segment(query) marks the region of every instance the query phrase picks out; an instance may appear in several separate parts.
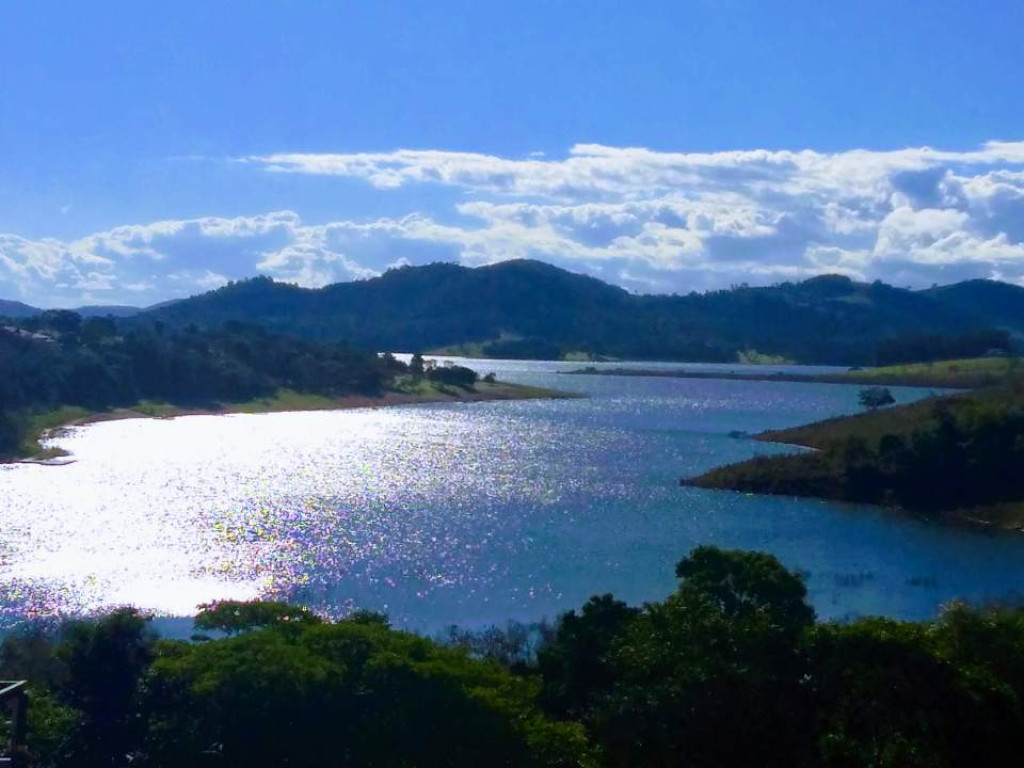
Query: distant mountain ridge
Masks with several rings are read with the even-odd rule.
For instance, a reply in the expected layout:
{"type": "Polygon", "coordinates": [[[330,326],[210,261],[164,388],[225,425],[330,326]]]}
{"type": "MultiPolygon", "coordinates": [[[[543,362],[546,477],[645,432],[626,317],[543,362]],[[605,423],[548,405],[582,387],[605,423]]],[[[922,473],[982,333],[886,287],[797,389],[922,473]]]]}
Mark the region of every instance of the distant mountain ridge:
{"type": "Polygon", "coordinates": [[[169,326],[218,326],[231,320],[262,325],[271,330],[323,341],[344,341],[367,349],[402,351],[461,350],[485,356],[555,358],[571,353],[644,360],[734,361],[748,350],[804,363],[860,365],[875,363],[879,346],[889,340],[922,337],[951,337],[995,328],[1024,340],[1024,288],[994,281],[975,280],[916,292],[880,283],[859,283],[839,275],[824,275],[800,282],[681,295],[634,295],[618,287],[538,261],[520,260],[473,268],[446,263],[394,269],[377,278],[307,289],[261,277],[240,281],[191,298],[149,308],[126,319],[127,324],[159,322],[169,326]]]}
{"type": "MultiPolygon", "coordinates": [[[[87,305],[70,309],[83,317],[106,317],[110,316],[120,318],[130,317],[138,314],[144,310],[138,307],[118,305],[87,305]]],[[[30,317],[41,313],[45,310],[21,302],[4,300],[0,299],[0,317],[19,318],[30,317]]]]}
{"type": "Polygon", "coordinates": [[[38,314],[41,310],[21,302],[0,299],[0,317],[17,318],[29,317],[33,315],[38,314]]]}
{"type": "Polygon", "coordinates": [[[493,357],[556,357],[575,352],[616,358],[733,361],[747,349],[804,363],[872,364],[879,344],[888,339],[925,335],[951,336],[996,327],[1024,339],[1024,288],[992,281],[974,281],[919,292],[878,283],[865,284],[832,274],[769,287],[747,287],[690,295],[636,295],[592,277],[576,274],[538,261],[520,260],[473,268],[444,263],[391,270],[377,278],[307,289],[258,277],[139,314],[133,322],[159,321],[172,325],[216,325],[229,321],[255,322],[274,330],[322,340],[341,340],[372,349],[404,351],[462,348],[493,357]]]}

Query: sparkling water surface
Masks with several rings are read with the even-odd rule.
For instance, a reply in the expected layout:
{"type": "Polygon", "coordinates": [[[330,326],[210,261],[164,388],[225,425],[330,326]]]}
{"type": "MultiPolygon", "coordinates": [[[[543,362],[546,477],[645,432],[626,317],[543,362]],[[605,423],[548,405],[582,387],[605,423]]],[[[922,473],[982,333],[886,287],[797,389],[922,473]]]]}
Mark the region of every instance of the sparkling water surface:
{"type": "MultiPolygon", "coordinates": [[[[508,380],[585,393],[586,399],[432,405],[341,411],[117,421],[77,428],[55,441],[77,460],[68,466],[0,466],[0,626],[36,616],[62,616],[127,602],[168,616],[193,614],[197,604],[219,598],[275,597],[300,601],[334,617],[358,607],[386,611],[398,625],[431,632],[453,623],[470,626],[549,617],[607,591],[632,602],[661,598],[674,587],[674,563],[698,543],[766,550],[806,573],[813,603],[822,617],[880,614],[906,618],[927,618],[954,596],[976,601],[1015,600],[1024,589],[1024,536],[983,533],[935,526],[880,510],[826,502],[681,488],[678,480],[721,464],[793,448],[756,442],[735,434],[799,424],[857,410],[857,386],[752,381],[558,375],[581,364],[498,361],[460,361],[508,380]]],[[[893,389],[902,402],[929,394],[925,389],[893,389]]],[[[687,370],[752,370],[742,366],[684,365],[687,370]]]]}

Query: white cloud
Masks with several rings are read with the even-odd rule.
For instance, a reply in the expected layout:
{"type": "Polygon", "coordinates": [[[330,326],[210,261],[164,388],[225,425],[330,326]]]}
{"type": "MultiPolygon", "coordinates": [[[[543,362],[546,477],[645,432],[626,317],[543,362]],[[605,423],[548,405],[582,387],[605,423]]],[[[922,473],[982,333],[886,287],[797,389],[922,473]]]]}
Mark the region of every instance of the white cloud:
{"type": "Polygon", "coordinates": [[[42,305],[72,305],[87,301],[143,303],[210,290],[236,279],[260,273],[310,287],[379,274],[379,270],[359,265],[331,246],[330,236],[335,226],[306,226],[294,212],[284,211],[249,217],[221,218],[217,217],[121,226],[71,241],[48,239],[34,241],[12,235],[0,235],[0,294],[42,305]]]}
{"type": "Polygon", "coordinates": [[[307,223],[291,210],[231,218],[214,217],[123,226],[70,241],[0,235],[0,291],[30,301],[36,293],[58,300],[84,294],[156,300],[260,272],[307,286],[374,276],[390,266],[448,260],[476,266],[513,258],[538,258],[634,288],[681,292],[742,282],[763,283],[831,272],[918,286],[968,277],[988,276],[1024,282],[1024,142],[1000,141],[962,152],[926,148],[837,152],[754,150],[707,153],[677,153],[579,143],[562,158],[538,153],[512,158],[476,153],[423,150],[344,154],[279,154],[241,159],[266,172],[350,177],[367,181],[369,194],[388,197],[396,187],[420,186],[415,198],[427,209],[378,220],[307,223]],[[452,191],[465,197],[451,206],[452,191]],[[431,189],[441,192],[431,206],[431,189]]]}
{"type": "Polygon", "coordinates": [[[671,285],[677,291],[708,284],[693,277],[701,269],[723,285],[751,275],[762,282],[835,270],[863,280],[896,276],[917,284],[956,274],[955,264],[970,264],[970,274],[1024,278],[1021,248],[1024,231],[1024,142],[993,141],[969,151],[944,151],[926,147],[881,151],[856,150],[832,153],[758,150],[684,154],[579,143],[564,157],[506,158],[478,153],[408,150],[380,153],[334,154],[278,154],[244,160],[275,172],[356,177],[382,190],[415,184],[461,188],[473,198],[442,217],[444,225],[419,218],[398,223],[388,237],[455,245],[463,262],[474,264],[530,255],[597,273],[599,264],[614,261],[623,284],[671,285]],[[678,280],[666,280],[665,273],[678,273],[678,280]]]}

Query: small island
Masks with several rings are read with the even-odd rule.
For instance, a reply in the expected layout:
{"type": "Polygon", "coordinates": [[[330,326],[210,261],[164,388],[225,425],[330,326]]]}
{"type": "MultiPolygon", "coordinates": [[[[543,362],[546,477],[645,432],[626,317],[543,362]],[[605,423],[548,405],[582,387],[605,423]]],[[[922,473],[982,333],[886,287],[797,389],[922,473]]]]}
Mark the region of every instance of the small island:
{"type": "Polygon", "coordinates": [[[449,364],[439,365],[416,354],[408,364],[389,353],[369,353],[338,343],[323,344],[272,333],[255,326],[229,322],[218,329],[189,328],[170,332],[160,325],[120,325],[110,318],[82,318],[73,312],[53,311],[16,322],[0,324],[0,363],[5,373],[0,385],[0,460],[60,464],[61,450],[43,445],[59,428],[114,419],[210,414],[322,410],[431,403],[579,397],[570,393],[497,381],[492,373],[482,378],[471,368],[449,364]]]}

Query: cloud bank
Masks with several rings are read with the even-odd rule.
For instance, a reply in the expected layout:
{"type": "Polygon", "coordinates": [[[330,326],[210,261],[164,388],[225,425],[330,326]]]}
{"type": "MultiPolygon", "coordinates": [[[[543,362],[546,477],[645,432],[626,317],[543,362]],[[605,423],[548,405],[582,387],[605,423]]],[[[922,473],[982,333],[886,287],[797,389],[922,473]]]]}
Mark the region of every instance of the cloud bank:
{"type": "Polygon", "coordinates": [[[722,287],[741,282],[761,284],[830,272],[918,287],[976,277],[990,277],[1024,284],[1024,142],[990,142],[975,150],[955,152],[924,148],[830,153],[762,150],[685,154],[587,144],[574,146],[565,158],[515,158],[437,150],[344,154],[276,154],[239,160],[260,173],[348,177],[364,181],[372,194],[385,195],[398,187],[421,186],[428,200],[430,188],[461,191],[462,200],[454,205],[376,221],[343,220],[312,224],[290,211],[235,218],[208,218],[120,227],[71,242],[0,235],[0,290],[4,295],[127,300],[134,294],[151,300],[193,292],[257,272],[309,286],[376,275],[392,264],[453,260],[474,266],[514,258],[538,258],[638,290],[682,292],[722,287]]]}

